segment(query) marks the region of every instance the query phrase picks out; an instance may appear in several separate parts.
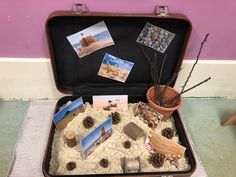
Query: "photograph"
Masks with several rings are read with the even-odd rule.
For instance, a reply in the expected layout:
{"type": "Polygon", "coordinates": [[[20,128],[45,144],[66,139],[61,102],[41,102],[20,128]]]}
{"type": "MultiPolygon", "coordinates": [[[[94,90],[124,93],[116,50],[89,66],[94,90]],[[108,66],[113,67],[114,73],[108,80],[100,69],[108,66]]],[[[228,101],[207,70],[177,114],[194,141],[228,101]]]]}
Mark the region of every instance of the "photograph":
{"type": "Polygon", "coordinates": [[[98,111],[104,110],[111,111],[119,111],[123,112],[128,110],[128,95],[101,95],[103,96],[98,95],[100,96],[93,96],[93,109],[97,110],[98,111]]]}
{"type": "Polygon", "coordinates": [[[102,21],[81,31],[76,33],[69,36],[67,36],[67,38],[74,49],[80,58],[81,58],[90,54],[93,52],[106,47],[110,46],[115,45],[115,44],[104,21],[102,21]]]}
{"type": "Polygon", "coordinates": [[[60,130],[64,129],[67,125],[74,117],[75,116],[70,116],[74,113],[78,114],[80,112],[84,112],[84,103],[82,97],[79,97],[79,98],[72,102],[68,105],[58,111],[53,117],[53,121],[55,124],[58,130],[60,130]]]}
{"type": "Polygon", "coordinates": [[[66,106],[55,114],[53,117],[53,120],[55,124],[59,123],[65,116],[73,112],[82,107],[83,107],[84,104],[83,101],[82,97],[80,97],[68,105],[66,106]]]}
{"type": "Polygon", "coordinates": [[[175,35],[175,34],[166,30],[151,24],[147,22],[141,33],[137,39],[136,42],[143,45],[151,48],[163,53],[165,52],[168,46],[169,46],[175,35]]]}
{"type": "Polygon", "coordinates": [[[106,140],[112,135],[112,119],[111,117],[97,127],[91,132],[87,135],[81,140],[82,153],[83,158],[85,158],[93,152],[96,147],[97,147],[106,140]]]}
{"type": "Polygon", "coordinates": [[[158,125],[161,121],[163,117],[163,115],[159,113],[146,104],[142,102],[139,102],[134,113],[135,118],[136,116],[145,123],[149,125],[150,128],[155,129],[156,129],[158,125]]]}
{"type": "Polygon", "coordinates": [[[111,54],[106,53],[103,59],[102,63],[98,72],[98,75],[104,77],[124,83],[128,77],[129,74],[134,64],[134,63],[127,61],[123,59],[121,59],[115,56],[109,55],[111,54]]]}

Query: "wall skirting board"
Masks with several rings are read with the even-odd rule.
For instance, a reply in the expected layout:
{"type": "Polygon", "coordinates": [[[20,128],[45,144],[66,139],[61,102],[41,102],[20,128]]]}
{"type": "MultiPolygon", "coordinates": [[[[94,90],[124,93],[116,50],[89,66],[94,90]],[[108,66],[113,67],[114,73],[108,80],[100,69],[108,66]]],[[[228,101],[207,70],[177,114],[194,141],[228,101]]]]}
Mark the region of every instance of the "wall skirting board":
{"type": "MultiPolygon", "coordinates": [[[[5,100],[9,100],[20,99],[24,100],[41,99],[56,99],[65,96],[56,89],[53,77],[50,61],[48,58],[34,58],[30,59],[14,58],[0,58],[0,72],[1,70],[0,79],[0,99],[5,100]]],[[[202,81],[210,76],[212,79],[203,85],[200,86],[183,95],[185,97],[217,97],[236,98],[236,61],[222,60],[200,60],[193,73],[189,83],[186,88],[190,87],[202,81]]],[[[178,90],[180,90],[185,81],[194,61],[195,60],[184,60],[181,73],[179,75],[175,88],[178,90]]]]}

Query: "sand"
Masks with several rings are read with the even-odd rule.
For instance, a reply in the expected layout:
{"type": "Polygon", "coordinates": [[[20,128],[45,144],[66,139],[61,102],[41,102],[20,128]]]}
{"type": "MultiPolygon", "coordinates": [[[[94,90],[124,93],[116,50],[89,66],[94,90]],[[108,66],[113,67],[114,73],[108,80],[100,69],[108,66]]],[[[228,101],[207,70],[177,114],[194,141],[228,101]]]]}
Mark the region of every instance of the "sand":
{"type": "Polygon", "coordinates": [[[81,58],[93,52],[102,48],[107,47],[113,45],[114,45],[114,43],[112,39],[109,39],[105,40],[94,42],[88,46],[86,47],[81,48],[81,51],[78,51],[78,54],[80,58],[81,58]]]}
{"type": "MultiPolygon", "coordinates": [[[[80,114],[70,122],[64,130],[60,132],[56,130],[53,141],[52,150],[52,157],[50,161],[50,168],[49,172],[53,175],[92,174],[117,173],[123,173],[121,165],[121,158],[125,157],[130,158],[134,158],[138,156],[141,158],[142,170],[144,172],[169,171],[186,171],[191,168],[186,157],[184,156],[174,165],[170,164],[167,160],[161,168],[155,168],[148,162],[149,152],[144,148],[145,136],[137,141],[135,141],[128,137],[123,131],[123,127],[130,122],[134,122],[140,127],[148,134],[150,128],[145,124],[137,117],[134,117],[134,110],[137,104],[129,104],[127,112],[120,112],[121,122],[117,125],[113,125],[113,133],[109,139],[96,148],[92,154],[88,156],[86,160],[83,159],[81,153],[81,148],[79,143],[81,138],[90,132],[93,128],[89,129],[85,129],[82,124],[83,117],[90,116],[96,118],[95,126],[97,126],[106,120],[108,116],[111,112],[102,110],[103,111],[94,111],[89,103],[85,103],[85,112],[80,114]],[[75,132],[78,144],[72,148],[67,147],[65,143],[65,133],[70,130],[75,132]],[[66,170],[66,164],[71,161],[76,162],[77,168],[71,171],[66,170]],[[104,168],[100,167],[99,162],[102,158],[106,158],[109,160],[109,164],[108,168],[104,168]],[[131,148],[126,150],[123,146],[123,142],[127,140],[131,141],[131,148]]],[[[162,122],[159,124],[156,132],[160,134],[162,129],[167,127],[171,127],[175,130],[173,118],[166,122],[162,122]]],[[[178,143],[180,143],[177,134],[172,140],[178,143]]]]}

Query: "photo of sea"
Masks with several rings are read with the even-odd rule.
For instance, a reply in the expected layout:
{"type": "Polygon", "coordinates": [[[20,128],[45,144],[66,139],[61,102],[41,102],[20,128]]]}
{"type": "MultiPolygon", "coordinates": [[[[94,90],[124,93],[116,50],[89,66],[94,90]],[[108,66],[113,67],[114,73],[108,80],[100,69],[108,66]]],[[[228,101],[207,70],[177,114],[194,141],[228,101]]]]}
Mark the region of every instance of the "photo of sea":
{"type": "Polygon", "coordinates": [[[97,127],[91,132],[81,140],[81,144],[83,155],[84,159],[85,158],[93,152],[93,150],[103,142],[109,138],[112,134],[112,118],[108,118],[105,122],[101,124],[97,127]]]}
{"type": "Polygon", "coordinates": [[[53,120],[55,124],[58,124],[65,116],[78,109],[82,107],[84,104],[82,97],[80,97],[68,105],[64,107],[64,108],[60,110],[53,116],[53,120]]]}
{"type": "Polygon", "coordinates": [[[81,31],[76,33],[69,36],[67,36],[67,38],[74,49],[80,58],[81,58],[95,51],[108,46],[114,45],[114,42],[108,30],[104,21],[102,21],[81,31]]]}
{"type": "Polygon", "coordinates": [[[126,60],[121,59],[115,56],[111,55],[107,53],[106,53],[103,60],[99,70],[98,73],[99,76],[101,76],[115,80],[122,82],[125,82],[134,64],[134,63],[131,62],[126,60]]]}

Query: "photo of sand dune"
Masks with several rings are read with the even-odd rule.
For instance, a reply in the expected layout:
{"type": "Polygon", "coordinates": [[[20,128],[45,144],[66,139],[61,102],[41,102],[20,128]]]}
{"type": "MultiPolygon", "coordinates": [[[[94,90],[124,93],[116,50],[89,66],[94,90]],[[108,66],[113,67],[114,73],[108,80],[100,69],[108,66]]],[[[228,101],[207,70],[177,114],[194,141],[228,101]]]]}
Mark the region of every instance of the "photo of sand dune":
{"type": "Polygon", "coordinates": [[[80,58],[84,57],[84,56],[88,55],[93,52],[102,48],[114,45],[114,42],[108,30],[104,21],[102,21],[81,31],[71,35],[67,37],[67,38],[74,49],[80,58]]]}
{"type": "Polygon", "coordinates": [[[97,110],[98,111],[104,110],[111,111],[117,111],[121,112],[129,110],[128,109],[128,95],[96,95],[98,96],[93,96],[93,109],[97,110]]]}

